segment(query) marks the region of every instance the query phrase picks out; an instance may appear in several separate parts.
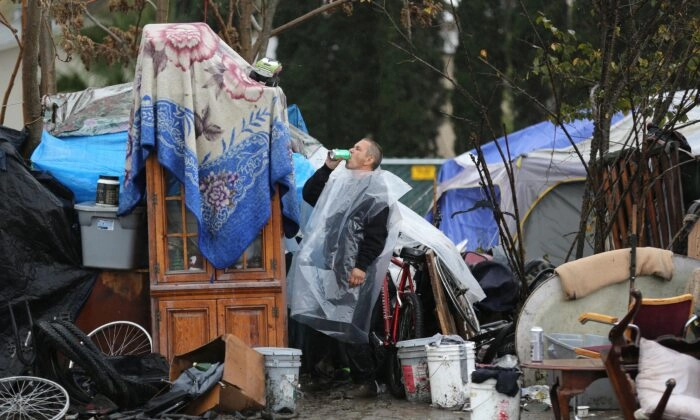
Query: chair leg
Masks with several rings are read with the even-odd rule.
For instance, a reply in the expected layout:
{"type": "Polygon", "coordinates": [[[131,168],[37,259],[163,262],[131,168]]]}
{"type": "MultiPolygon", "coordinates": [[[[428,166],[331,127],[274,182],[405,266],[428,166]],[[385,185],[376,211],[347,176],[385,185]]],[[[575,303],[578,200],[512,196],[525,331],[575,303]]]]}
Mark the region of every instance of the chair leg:
{"type": "Polygon", "coordinates": [[[666,381],[666,389],[653,413],[652,413],[649,420],[658,420],[662,419],[665,409],[671,394],[676,385],[676,381],[674,379],[670,379],[666,381]]]}
{"type": "Polygon", "coordinates": [[[553,413],[555,419],[561,419],[561,413],[558,396],[559,383],[559,379],[556,378],[550,390],[550,401],[552,405],[552,409],[553,413]]]}

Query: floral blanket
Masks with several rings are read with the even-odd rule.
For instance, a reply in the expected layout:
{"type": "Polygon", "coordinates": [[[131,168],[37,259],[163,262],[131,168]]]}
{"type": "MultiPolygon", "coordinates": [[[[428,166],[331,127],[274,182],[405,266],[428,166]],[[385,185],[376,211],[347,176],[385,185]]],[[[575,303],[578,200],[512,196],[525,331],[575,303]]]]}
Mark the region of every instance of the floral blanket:
{"type": "Polygon", "coordinates": [[[266,87],[248,77],[251,66],[227,45],[204,23],[185,24],[154,24],[145,26],[136,67],[131,124],[128,135],[124,183],[120,197],[119,214],[126,214],[142,201],[145,191],[145,161],[154,151],[161,165],[168,169],[184,186],[187,207],[197,219],[199,226],[199,247],[203,255],[217,268],[225,268],[234,264],[257,236],[271,215],[271,198],[276,184],[280,187],[286,235],[291,236],[298,230],[299,210],[294,192],[293,163],[286,109],[286,98],[280,88],[266,87]]]}

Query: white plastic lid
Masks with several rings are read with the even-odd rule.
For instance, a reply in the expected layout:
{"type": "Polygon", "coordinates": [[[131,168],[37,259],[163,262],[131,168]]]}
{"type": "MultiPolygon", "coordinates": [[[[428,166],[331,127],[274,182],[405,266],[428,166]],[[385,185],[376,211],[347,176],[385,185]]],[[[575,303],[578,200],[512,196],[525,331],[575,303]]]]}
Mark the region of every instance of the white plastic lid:
{"type": "MultiPolygon", "coordinates": [[[[75,204],[74,209],[79,211],[96,212],[111,212],[116,213],[118,209],[118,206],[100,205],[96,204],[95,201],[88,201],[75,204]]],[[[135,207],[131,213],[140,213],[144,211],[144,207],[135,207]]]]}

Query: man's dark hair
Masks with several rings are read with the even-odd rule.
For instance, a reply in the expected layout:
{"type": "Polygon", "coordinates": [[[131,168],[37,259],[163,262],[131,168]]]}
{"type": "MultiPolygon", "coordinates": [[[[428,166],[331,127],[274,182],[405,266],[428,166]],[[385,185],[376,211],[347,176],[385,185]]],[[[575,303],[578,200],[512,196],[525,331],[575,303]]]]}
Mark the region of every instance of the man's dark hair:
{"type": "Polygon", "coordinates": [[[365,139],[369,144],[370,146],[368,150],[368,154],[373,157],[372,171],[378,168],[383,158],[383,152],[381,146],[375,141],[366,137],[365,139]]]}

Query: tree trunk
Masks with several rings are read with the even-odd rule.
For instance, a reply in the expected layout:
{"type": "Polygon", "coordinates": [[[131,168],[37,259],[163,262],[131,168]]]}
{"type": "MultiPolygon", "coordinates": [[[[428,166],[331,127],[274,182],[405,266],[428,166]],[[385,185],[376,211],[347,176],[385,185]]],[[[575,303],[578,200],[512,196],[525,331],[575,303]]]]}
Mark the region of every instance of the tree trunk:
{"type": "Polygon", "coordinates": [[[39,0],[23,0],[22,7],[23,16],[22,33],[23,50],[22,57],[23,68],[22,72],[23,110],[24,123],[28,131],[28,137],[21,151],[23,156],[28,159],[35,148],[40,143],[42,128],[41,110],[39,84],[37,78],[39,54],[39,27],[41,20],[41,9],[39,0]]]}
{"type": "Polygon", "coordinates": [[[240,39],[240,55],[249,63],[254,64],[253,61],[254,57],[252,52],[253,42],[252,31],[253,7],[252,0],[242,0],[239,4],[240,11],[239,20],[238,31],[240,39]]]}
{"type": "Polygon", "coordinates": [[[39,45],[39,60],[41,72],[41,83],[40,96],[55,94],[56,90],[55,52],[51,26],[51,12],[47,9],[43,11],[40,21],[40,25],[41,33],[39,45]]]}
{"type": "Polygon", "coordinates": [[[161,23],[168,23],[169,5],[169,0],[157,0],[156,5],[156,22],[161,23]]]}
{"type": "Polygon", "coordinates": [[[279,1],[280,0],[268,0],[261,14],[261,18],[263,23],[261,32],[259,33],[258,38],[253,47],[252,53],[253,57],[251,63],[257,59],[266,56],[269,40],[271,36],[273,20],[279,1]]]}

